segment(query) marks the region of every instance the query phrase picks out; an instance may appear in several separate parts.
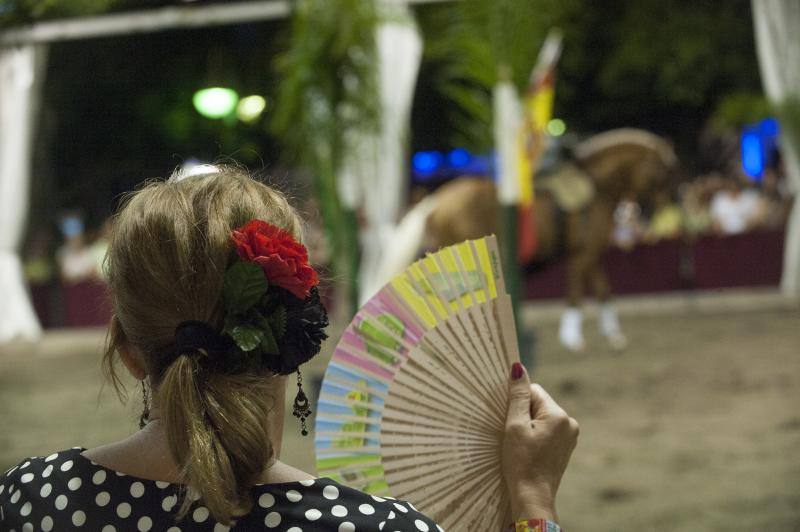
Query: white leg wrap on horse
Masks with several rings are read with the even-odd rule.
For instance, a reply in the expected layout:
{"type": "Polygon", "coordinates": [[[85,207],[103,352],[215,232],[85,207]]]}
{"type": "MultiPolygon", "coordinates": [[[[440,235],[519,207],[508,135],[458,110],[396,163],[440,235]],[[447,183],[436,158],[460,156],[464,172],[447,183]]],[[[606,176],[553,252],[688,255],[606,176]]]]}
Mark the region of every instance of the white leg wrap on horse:
{"type": "Polygon", "coordinates": [[[582,313],[579,308],[569,307],[562,315],[560,323],[559,334],[560,341],[564,346],[572,351],[583,351],[585,347],[582,331],[582,313]]]}
{"type": "Polygon", "coordinates": [[[622,333],[617,313],[614,307],[609,303],[605,303],[601,305],[598,318],[598,323],[601,334],[606,337],[613,349],[624,349],[627,345],[627,337],[622,333]]]}

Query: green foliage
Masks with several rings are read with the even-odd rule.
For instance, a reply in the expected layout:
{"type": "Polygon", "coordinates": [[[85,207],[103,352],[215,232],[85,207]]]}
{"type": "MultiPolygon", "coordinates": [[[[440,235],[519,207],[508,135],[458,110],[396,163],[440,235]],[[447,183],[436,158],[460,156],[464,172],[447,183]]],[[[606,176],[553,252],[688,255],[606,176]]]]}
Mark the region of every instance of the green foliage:
{"type": "Polygon", "coordinates": [[[121,10],[142,9],[172,4],[175,2],[161,0],[10,0],[0,3],[0,26],[30,23],[42,20],[98,15],[121,10]]]}
{"type": "Polygon", "coordinates": [[[223,284],[223,296],[226,308],[229,313],[245,313],[252,307],[266,294],[269,285],[263,271],[259,265],[253,262],[240,261],[235,263],[225,272],[223,284]]]}
{"type": "Polygon", "coordinates": [[[548,30],[556,26],[563,32],[564,48],[557,72],[555,114],[565,119],[570,130],[589,132],[624,126],[643,127],[683,139],[700,129],[725,95],[733,91],[756,92],[760,89],[748,0],[729,0],[725,2],[695,2],[688,0],[606,0],[598,3],[573,0],[466,0],[418,10],[426,41],[424,72],[433,78],[433,96],[449,106],[441,145],[466,145],[480,150],[491,147],[491,90],[500,65],[508,65],[517,88],[523,88],[548,30]]]}
{"type": "MultiPolygon", "coordinates": [[[[510,72],[512,79],[520,89],[527,85],[528,78],[548,29],[550,17],[540,2],[529,0],[466,0],[453,4],[420,11],[421,25],[426,38],[424,61],[429,63],[426,73],[433,77],[433,86],[445,100],[452,102],[448,119],[456,130],[454,143],[482,151],[493,145],[491,133],[492,110],[491,91],[501,66],[510,72]]],[[[561,5],[574,5],[574,0],[564,0],[561,5]]]]}
{"type": "Polygon", "coordinates": [[[223,332],[231,336],[238,346],[245,352],[253,351],[260,346],[263,352],[269,354],[277,354],[279,350],[277,342],[286,332],[286,307],[277,304],[266,318],[261,312],[274,304],[274,298],[268,296],[267,292],[269,285],[260,266],[254,262],[235,262],[225,273],[223,284],[223,297],[227,311],[223,332]]]}
{"type": "Polygon", "coordinates": [[[288,49],[276,60],[276,68],[280,81],[271,125],[271,129],[280,140],[287,158],[305,165],[318,173],[337,168],[344,149],[342,132],[354,128],[377,132],[379,111],[376,70],[375,32],[379,19],[373,2],[361,0],[299,0],[295,6],[288,49]]]}
{"type": "Polygon", "coordinates": [[[789,134],[784,136],[787,141],[798,143],[797,149],[800,150],[800,94],[796,94],[787,98],[782,102],[774,106],[782,130],[789,134]]]}
{"type": "Polygon", "coordinates": [[[713,125],[719,129],[737,129],[747,124],[751,124],[770,116],[774,111],[764,96],[760,93],[748,91],[737,91],[726,95],[721,98],[712,116],[713,125]]]}
{"type": "Polygon", "coordinates": [[[270,328],[275,334],[276,338],[282,338],[286,331],[287,319],[287,312],[285,306],[278,306],[267,318],[270,328]]]}
{"type": "Polygon", "coordinates": [[[226,329],[225,332],[231,336],[242,351],[249,352],[255,349],[264,342],[265,334],[265,330],[249,324],[243,324],[235,326],[231,329],[226,329]]]}
{"type": "Polygon", "coordinates": [[[340,278],[349,280],[348,294],[352,308],[356,309],[356,284],[358,261],[358,244],[355,214],[344,208],[338,198],[336,180],[347,146],[348,133],[355,130],[365,134],[376,134],[379,130],[379,104],[375,34],[380,21],[374,0],[298,0],[294,4],[289,47],[276,61],[277,76],[280,80],[270,129],[281,143],[284,160],[306,167],[312,173],[328,238],[333,247],[333,269],[340,278]]]}

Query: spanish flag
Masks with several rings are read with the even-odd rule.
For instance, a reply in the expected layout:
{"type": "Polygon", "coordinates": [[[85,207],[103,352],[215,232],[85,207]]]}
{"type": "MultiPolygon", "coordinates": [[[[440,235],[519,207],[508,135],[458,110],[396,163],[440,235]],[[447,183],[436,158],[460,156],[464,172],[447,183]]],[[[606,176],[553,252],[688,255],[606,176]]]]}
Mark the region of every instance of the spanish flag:
{"type": "Polygon", "coordinates": [[[518,171],[519,189],[518,220],[518,259],[521,264],[528,264],[533,258],[538,245],[534,213],[534,175],[545,146],[547,133],[546,128],[552,117],[554,99],[555,69],[561,52],[562,38],[559,30],[551,30],[540,51],[536,66],[532,70],[522,106],[524,115],[518,141],[518,171]]]}

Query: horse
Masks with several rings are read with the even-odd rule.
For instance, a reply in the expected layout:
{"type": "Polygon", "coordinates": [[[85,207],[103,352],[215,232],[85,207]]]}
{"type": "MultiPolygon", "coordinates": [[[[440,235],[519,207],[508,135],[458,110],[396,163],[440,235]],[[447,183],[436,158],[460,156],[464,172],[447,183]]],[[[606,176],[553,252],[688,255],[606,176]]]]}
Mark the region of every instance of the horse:
{"type": "MultiPolygon", "coordinates": [[[[669,142],[646,130],[626,128],[601,132],[574,146],[572,163],[550,177],[537,178],[532,221],[535,227],[537,244],[533,262],[540,263],[567,255],[567,308],[561,318],[558,336],[565,347],[576,352],[584,351],[581,303],[587,286],[600,302],[599,324],[600,332],[616,350],[624,348],[628,341],[622,332],[616,312],[610,302],[611,289],[601,260],[610,243],[614,211],[621,200],[630,199],[646,205],[660,192],[667,190],[678,171],[678,158],[669,142]],[[579,199],[574,201],[574,189],[579,189],[579,199]]],[[[412,262],[422,249],[433,249],[499,232],[499,206],[494,182],[478,176],[462,176],[443,185],[411,209],[399,223],[393,242],[393,249],[385,258],[380,271],[386,280],[412,262]]]]}

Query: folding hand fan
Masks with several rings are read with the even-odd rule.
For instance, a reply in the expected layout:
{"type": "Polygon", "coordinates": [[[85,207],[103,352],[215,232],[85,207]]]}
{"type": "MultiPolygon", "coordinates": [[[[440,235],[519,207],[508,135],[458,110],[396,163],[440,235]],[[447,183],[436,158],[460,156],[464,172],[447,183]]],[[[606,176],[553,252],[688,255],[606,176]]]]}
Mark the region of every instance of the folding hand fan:
{"type": "Polygon", "coordinates": [[[338,343],[322,383],[317,410],[315,440],[318,473],[369,493],[406,499],[447,529],[460,530],[500,530],[510,520],[507,496],[501,471],[500,450],[506,414],[508,369],[519,357],[510,297],[506,294],[495,236],[449,246],[416,262],[386,285],[361,308],[338,343]]]}

